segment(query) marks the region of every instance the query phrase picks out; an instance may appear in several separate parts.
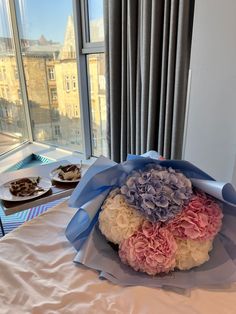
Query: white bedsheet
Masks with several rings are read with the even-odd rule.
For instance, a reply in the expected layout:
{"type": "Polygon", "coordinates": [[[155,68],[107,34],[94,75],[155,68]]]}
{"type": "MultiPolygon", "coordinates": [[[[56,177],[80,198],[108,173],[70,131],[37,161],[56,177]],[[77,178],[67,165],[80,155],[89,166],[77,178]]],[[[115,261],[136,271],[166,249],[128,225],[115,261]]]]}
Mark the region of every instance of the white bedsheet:
{"type": "Polygon", "coordinates": [[[227,289],[223,291],[193,290],[189,296],[184,296],[176,293],[153,288],[138,287],[124,287],[113,285],[107,281],[98,279],[97,273],[72,263],[76,252],[67,240],[64,234],[65,228],[76,210],[67,207],[66,202],[64,202],[5,236],[0,242],[0,314],[11,313],[17,314],[28,313],[50,314],[55,313],[97,313],[135,313],[186,314],[197,313],[236,314],[236,289],[227,289]]]}

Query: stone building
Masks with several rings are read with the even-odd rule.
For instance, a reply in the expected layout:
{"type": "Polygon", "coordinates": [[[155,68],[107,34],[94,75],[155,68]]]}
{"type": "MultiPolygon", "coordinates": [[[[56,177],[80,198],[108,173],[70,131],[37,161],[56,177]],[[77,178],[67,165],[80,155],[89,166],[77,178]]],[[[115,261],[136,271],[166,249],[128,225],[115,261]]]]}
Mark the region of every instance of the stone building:
{"type": "MultiPolygon", "coordinates": [[[[30,41],[24,40],[22,47],[23,62],[25,75],[31,120],[35,140],[56,144],[82,151],[82,144],[80,120],[80,111],[78,79],[77,65],[75,43],[75,35],[73,21],[69,15],[65,35],[63,45],[49,41],[42,35],[39,40],[30,41]]],[[[22,98],[15,56],[11,41],[6,39],[2,40],[2,45],[0,40],[0,85],[0,131],[5,132],[17,133],[19,136],[26,137],[24,121],[25,121],[22,103],[22,98]]],[[[88,72],[90,92],[90,100],[92,135],[94,151],[97,155],[104,153],[101,148],[104,147],[106,125],[104,61],[104,56],[101,54],[88,55],[88,72]]]]}

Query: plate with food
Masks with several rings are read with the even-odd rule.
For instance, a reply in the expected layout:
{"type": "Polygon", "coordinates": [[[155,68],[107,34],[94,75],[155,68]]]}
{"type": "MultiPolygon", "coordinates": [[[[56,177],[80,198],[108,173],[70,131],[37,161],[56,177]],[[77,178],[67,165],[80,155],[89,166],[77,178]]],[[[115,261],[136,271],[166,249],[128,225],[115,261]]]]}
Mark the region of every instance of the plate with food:
{"type": "Polygon", "coordinates": [[[61,165],[52,171],[50,175],[51,175],[52,180],[59,182],[68,183],[75,183],[80,181],[82,174],[83,170],[82,169],[82,163],[78,164],[73,164],[61,165]]]}
{"type": "Polygon", "coordinates": [[[16,179],[9,181],[5,183],[0,186],[0,199],[7,201],[20,201],[29,200],[40,196],[44,194],[49,191],[52,185],[51,180],[47,178],[41,177],[25,177],[17,179],[16,179]]]}

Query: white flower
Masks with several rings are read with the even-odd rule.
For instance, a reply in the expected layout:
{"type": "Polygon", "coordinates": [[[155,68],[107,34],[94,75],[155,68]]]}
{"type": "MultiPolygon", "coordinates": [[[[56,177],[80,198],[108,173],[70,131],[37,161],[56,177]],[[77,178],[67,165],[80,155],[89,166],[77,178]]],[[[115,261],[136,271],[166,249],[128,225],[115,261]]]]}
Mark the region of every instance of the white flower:
{"type": "Polygon", "coordinates": [[[116,191],[111,192],[102,207],[102,211],[100,212],[99,219],[99,227],[104,236],[110,241],[116,244],[118,244],[125,239],[129,238],[135,231],[137,231],[140,226],[144,220],[144,217],[134,208],[127,204],[123,195],[119,194],[119,190],[114,190],[116,191]]]}
{"type": "Polygon", "coordinates": [[[176,239],[177,245],[178,246],[176,254],[176,268],[182,270],[187,270],[200,265],[204,263],[209,260],[209,256],[208,254],[212,249],[212,240],[207,240],[201,241],[197,240],[185,239],[184,240],[176,239]]]}

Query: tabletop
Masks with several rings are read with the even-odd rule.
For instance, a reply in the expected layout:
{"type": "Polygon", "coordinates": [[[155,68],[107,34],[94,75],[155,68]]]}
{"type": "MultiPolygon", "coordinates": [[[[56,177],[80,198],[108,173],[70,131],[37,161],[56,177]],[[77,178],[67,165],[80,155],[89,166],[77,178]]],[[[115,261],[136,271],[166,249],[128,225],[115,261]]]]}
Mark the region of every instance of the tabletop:
{"type": "MultiPolygon", "coordinates": [[[[56,182],[52,180],[52,186],[50,190],[46,193],[36,198],[30,200],[17,202],[7,201],[1,201],[1,205],[4,211],[5,215],[9,215],[37,206],[68,196],[70,196],[77,184],[78,183],[64,183],[56,182]]],[[[71,162],[65,160],[54,162],[47,164],[15,171],[3,173],[0,177],[0,185],[6,182],[24,177],[31,177],[38,176],[43,177],[50,178],[50,172],[54,169],[61,165],[65,165],[71,162]]],[[[82,172],[85,171],[88,167],[87,165],[83,165],[82,172]]],[[[78,163],[81,161],[79,159],[78,163]]]]}

